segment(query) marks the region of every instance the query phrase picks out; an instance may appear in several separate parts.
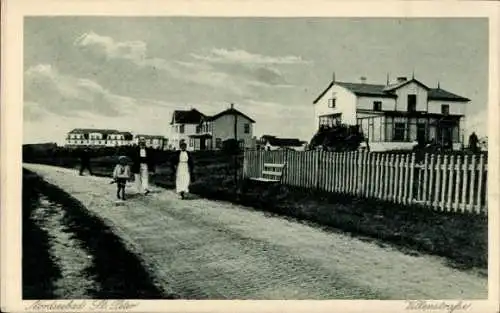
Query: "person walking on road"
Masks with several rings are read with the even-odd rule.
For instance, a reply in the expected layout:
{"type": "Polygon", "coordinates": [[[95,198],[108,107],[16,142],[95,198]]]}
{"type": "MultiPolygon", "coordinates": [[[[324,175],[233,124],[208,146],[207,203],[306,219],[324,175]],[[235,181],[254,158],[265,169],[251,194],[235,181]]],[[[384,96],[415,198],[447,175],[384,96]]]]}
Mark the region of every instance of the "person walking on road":
{"type": "Polygon", "coordinates": [[[134,174],[135,181],[138,191],[146,195],[150,193],[149,186],[149,178],[150,172],[154,172],[155,168],[154,155],[154,151],[146,147],[145,139],[141,137],[139,140],[139,144],[137,148],[135,148],[132,156],[133,164],[132,169],[131,169],[134,174]]]}
{"type": "Polygon", "coordinates": [[[82,176],[83,176],[84,171],[87,169],[90,175],[93,175],[92,172],[90,164],[90,152],[88,148],[85,148],[81,150],[80,157],[80,166],[79,175],[82,176]]]}
{"type": "Polygon", "coordinates": [[[117,198],[120,200],[125,200],[125,189],[127,181],[130,179],[131,174],[130,167],[128,164],[128,160],[126,156],[120,156],[118,163],[115,168],[113,174],[113,180],[112,182],[117,184],[117,198]]]}
{"type": "Polygon", "coordinates": [[[179,150],[174,154],[172,162],[173,170],[176,176],[176,191],[182,199],[185,199],[186,194],[189,193],[189,186],[193,178],[193,171],[194,165],[193,161],[192,156],[186,149],[187,147],[185,142],[181,142],[179,150]]]}

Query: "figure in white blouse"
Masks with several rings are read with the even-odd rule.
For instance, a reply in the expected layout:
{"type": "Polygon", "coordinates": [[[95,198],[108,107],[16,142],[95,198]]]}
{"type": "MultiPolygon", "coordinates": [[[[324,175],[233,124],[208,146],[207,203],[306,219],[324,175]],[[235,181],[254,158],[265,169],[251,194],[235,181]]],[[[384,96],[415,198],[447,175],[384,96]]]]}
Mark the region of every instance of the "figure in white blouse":
{"type": "Polygon", "coordinates": [[[190,153],[186,149],[186,142],[181,142],[180,146],[180,150],[174,154],[173,165],[173,170],[176,176],[176,192],[180,195],[182,199],[185,199],[186,194],[189,193],[189,187],[193,179],[193,161],[190,153]]]}

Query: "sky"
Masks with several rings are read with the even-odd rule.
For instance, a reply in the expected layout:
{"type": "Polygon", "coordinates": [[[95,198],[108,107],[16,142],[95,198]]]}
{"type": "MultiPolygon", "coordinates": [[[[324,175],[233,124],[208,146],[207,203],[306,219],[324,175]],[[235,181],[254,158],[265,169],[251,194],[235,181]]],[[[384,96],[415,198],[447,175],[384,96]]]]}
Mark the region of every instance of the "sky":
{"type": "Polygon", "coordinates": [[[481,136],[486,135],[488,88],[488,23],[487,19],[457,18],[424,19],[368,18],[249,18],[170,17],[76,17],[26,17],[24,24],[24,143],[56,142],[62,145],[68,131],[74,128],[108,128],[137,133],[169,136],[172,111],[195,108],[208,115],[225,110],[234,102],[235,108],[255,119],[254,135],[268,134],[310,140],[314,131],[314,114],[312,102],[330,82],[334,73],[338,81],[358,82],[363,75],[369,83],[385,84],[386,77],[411,76],[434,88],[439,81],[441,88],[471,99],[466,109],[467,135],[474,130],[481,136]]]}

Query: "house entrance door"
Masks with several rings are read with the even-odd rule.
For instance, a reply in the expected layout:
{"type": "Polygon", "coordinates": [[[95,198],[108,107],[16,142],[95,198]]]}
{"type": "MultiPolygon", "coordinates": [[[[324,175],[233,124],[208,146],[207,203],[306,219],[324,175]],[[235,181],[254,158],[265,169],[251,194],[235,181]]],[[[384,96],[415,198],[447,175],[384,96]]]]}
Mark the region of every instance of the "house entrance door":
{"type": "Polygon", "coordinates": [[[439,143],[444,147],[448,148],[452,146],[452,128],[449,126],[444,126],[444,125],[439,128],[439,143]]]}
{"type": "Polygon", "coordinates": [[[200,141],[200,150],[206,150],[206,140],[205,138],[201,138],[200,141]]]}

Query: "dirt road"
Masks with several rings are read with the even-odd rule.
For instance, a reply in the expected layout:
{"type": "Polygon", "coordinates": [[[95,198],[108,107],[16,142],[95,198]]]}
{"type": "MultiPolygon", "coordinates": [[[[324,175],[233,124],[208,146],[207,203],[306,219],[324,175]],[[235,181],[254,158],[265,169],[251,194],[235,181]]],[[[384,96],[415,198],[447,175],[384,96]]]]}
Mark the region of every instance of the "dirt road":
{"type": "Polygon", "coordinates": [[[447,267],[441,259],[429,256],[411,256],[389,248],[385,248],[336,233],[331,233],[309,226],[275,217],[266,217],[263,213],[227,203],[201,199],[181,200],[171,191],[155,188],[149,196],[137,195],[133,187],[127,188],[131,198],[121,205],[115,204],[115,185],[109,185],[109,179],[96,177],[79,177],[75,171],[42,165],[25,164],[26,168],[39,174],[48,182],[58,186],[78,200],[89,210],[100,217],[112,230],[124,240],[129,249],[142,259],[155,280],[155,284],[166,293],[176,294],[185,299],[437,299],[454,298],[483,299],[487,297],[487,280],[470,272],[464,272],[447,267]]]}

